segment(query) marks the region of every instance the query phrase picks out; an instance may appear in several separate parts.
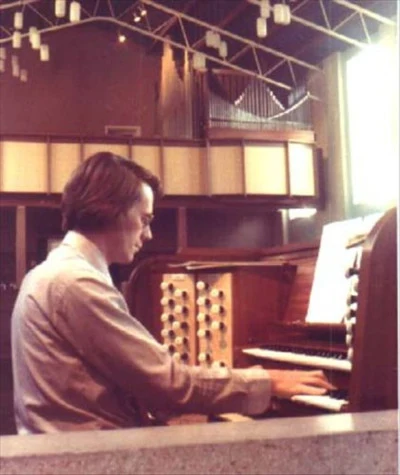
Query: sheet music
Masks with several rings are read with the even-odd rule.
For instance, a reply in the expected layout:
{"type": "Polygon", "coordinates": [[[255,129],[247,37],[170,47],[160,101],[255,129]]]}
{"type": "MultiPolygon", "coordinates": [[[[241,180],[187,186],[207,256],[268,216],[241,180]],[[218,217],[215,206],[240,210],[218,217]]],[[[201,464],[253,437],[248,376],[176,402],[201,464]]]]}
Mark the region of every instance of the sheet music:
{"type": "Polygon", "coordinates": [[[364,217],[330,223],[323,227],[321,240],[310,297],[306,322],[319,323],[341,323],[347,308],[346,300],[350,289],[351,282],[345,275],[347,269],[354,266],[360,259],[363,239],[371,230],[374,225],[382,215],[382,212],[364,217]]]}

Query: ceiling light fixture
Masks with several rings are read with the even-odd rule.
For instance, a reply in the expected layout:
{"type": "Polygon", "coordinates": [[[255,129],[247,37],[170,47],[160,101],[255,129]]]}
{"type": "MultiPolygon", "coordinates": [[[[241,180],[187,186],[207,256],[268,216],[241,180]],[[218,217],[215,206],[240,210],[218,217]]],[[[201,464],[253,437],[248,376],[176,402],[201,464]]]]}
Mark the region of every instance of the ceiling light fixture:
{"type": "Polygon", "coordinates": [[[29,38],[32,48],[33,49],[37,50],[40,48],[41,40],[40,33],[36,27],[30,27],[29,32],[29,38]]]}
{"type": "Polygon", "coordinates": [[[19,30],[23,28],[23,13],[21,12],[15,12],[14,17],[14,28],[19,30]]]}
{"type": "Polygon", "coordinates": [[[65,17],[66,13],[66,0],[55,0],[55,15],[57,18],[61,18],[65,17]]]}
{"type": "Polygon", "coordinates": [[[269,18],[271,13],[271,6],[269,0],[261,0],[260,3],[260,17],[265,18],[269,18]]]}
{"type": "Polygon", "coordinates": [[[263,17],[258,17],[256,23],[256,29],[257,37],[261,38],[265,38],[267,35],[267,19],[263,17]]]}
{"type": "Polygon", "coordinates": [[[12,55],[11,59],[12,67],[12,76],[15,77],[19,77],[20,73],[20,70],[18,56],[12,55]]]}
{"type": "Polygon", "coordinates": [[[80,21],[81,15],[81,6],[79,2],[77,1],[72,1],[70,5],[69,16],[70,22],[75,23],[80,21]]]}
{"type": "Polygon", "coordinates": [[[207,47],[212,47],[218,49],[219,49],[221,41],[221,39],[220,34],[209,29],[206,33],[205,38],[205,42],[207,47]]]}
{"type": "Polygon", "coordinates": [[[204,54],[197,52],[196,51],[193,55],[193,67],[195,70],[202,71],[206,70],[206,58],[204,54]]]}
{"type": "Polygon", "coordinates": [[[27,82],[28,78],[28,74],[26,69],[21,69],[20,72],[19,77],[22,83],[23,82],[27,82]]]}
{"type": "Polygon", "coordinates": [[[118,39],[119,43],[124,43],[126,40],[127,39],[125,34],[124,34],[120,32],[118,34],[118,39]]]}
{"type": "Polygon", "coordinates": [[[42,44],[40,47],[40,60],[44,62],[45,62],[49,61],[50,57],[49,46],[46,44],[42,44]]]}
{"type": "Polygon", "coordinates": [[[14,31],[12,37],[12,44],[13,48],[21,48],[21,38],[22,40],[21,32],[19,31],[14,31]]]}
{"type": "Polygon", "coordinates": [[[219,47],[219,55],[224,59],[226,59],[228,54],[227,42],[225,41],[221,41],[219,47]]]}
{"type": "Polygon", "coordinates": [[[274,21],[276,24],[285,25],[289,25],[291,21],[291,15],[290,6],[283,3],[278,3],[273,6],[273,13],[274,21]]]}

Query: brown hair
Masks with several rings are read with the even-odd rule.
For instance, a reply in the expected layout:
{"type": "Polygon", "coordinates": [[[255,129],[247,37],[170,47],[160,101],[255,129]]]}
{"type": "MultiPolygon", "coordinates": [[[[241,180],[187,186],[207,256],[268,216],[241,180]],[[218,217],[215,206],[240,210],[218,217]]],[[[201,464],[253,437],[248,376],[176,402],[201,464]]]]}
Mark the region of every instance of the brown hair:
{"type": "Polygon", "coordinates": [[[64,189],[61,205],[62,219],[62,226],[64,231],[75,229],[83,231],[97,231],[105,228],[113,224],[119,216],[127,212],[140,197],[140,184],[147,183],[152,189],[156,198],[162,195],[161,185],[158,178],[149,171],[135,162],[109,152],[100,152],[93,155],[86,160],[75,170],[64,189]]]}

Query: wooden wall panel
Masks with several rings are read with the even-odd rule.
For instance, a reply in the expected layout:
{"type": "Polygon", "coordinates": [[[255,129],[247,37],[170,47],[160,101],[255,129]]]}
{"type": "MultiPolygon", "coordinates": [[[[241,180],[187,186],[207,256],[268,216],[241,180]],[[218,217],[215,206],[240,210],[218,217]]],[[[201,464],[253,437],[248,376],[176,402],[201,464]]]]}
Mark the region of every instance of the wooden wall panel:
{"type": "Polygon", "coordinates": [[[180,194],[187,195],[200,195],[205,194],[204,177],[203,177],[205,149],[201,147],[197,147],[165,146],[163,154],[164,168],[164,172],[163,183],[165,194],[176,195],[180,194]]]}
{"type": "Polygon", "coordinates": [[[1,176],[0,190],[4,192],[48,192],[48,181],[47,144],[44,142],[23,142],[5,141],[0,144],[1,148],[0,154],[1,158],[1,169],[0,178],[1,176]]]}
{"type": "Polygon", "coordinates": [[[210,185],[210,194],[244,194],[243,177],[243,171],[242,150],[242,146],[221,146],[213,145],[209,147],[209,159],[210,165],[209,169],[210,173],[209,179],[210,185]]]}
{"type": "MultiPolygon", "coordinates": [[[[151,137],[160,132],[156,129],[160,71],[160,54],[154,51],[150,54],[145,47],[134,41],[128,41],[122,45],[116,39],[115,28],[103,28],[91,23],[74,28],[69,28],[45,35],[51,44],[51,57],[49,62],[43,63],[38,58],[38,52],[31,48],[28,41],[22,41],[22,46],[18,51],[10,49],[6,54],[18,54],[20,61],[28,71],[29,78],[27,84],[17,80],[9,73],[0,74],[0,129],[2,134],[37,135],[96,137],[105,134],[105,127],[111,125],[140,126],[144,137],[151,137]]],[[[54,0],[45,0],[43,3],[54,4],[54,0]]],[[[106,5],[107,1],[102,0],[96,3],[106,5]]]]}
{"type": "Polygon", "coordinates": [[[220,195],[239,195],[290,196],[314,197],[316,193],[316,179],[314,149],[313,145],[298,143],[239,143],[213,142],[207,147],[200,143],[168,141],[152,143],[119,143],[93,142],[85,143],[78,139],[74,142],[24,141],[15,141],[11,139],[0,142],[0,191],[7,192],[61,193],[72,172],[80,162],[97,152],[108,151],[134,160],[148,169],[161,179],[166,195],[195,196],[220,195]]]}
{"type": "Polygon", "coordinates": [[[312,146],[306,144],[296,143],[289,143],[288,147],[290,176],[290,190],[292,195],[305,196],[314,196],[316,191],[315,177],[314,172],[314,150],[312,146]]]}
{"type": "Polygon", "coordinates": [[[50,175],[50,191],[53,193],[61,193],[66,183],[74,170],[79,164],[81,159],[80,154],[80,144],[68,143],[52,143],[51,146],[50,175]]]}
{"type": "Polygon", "coordinates": [[[161,147],[157,145],[134,145],[132,148],[132,157],[134,161],[146,168],[158,177],[161,178],[161,147]]]}
{"type": "Polygon", "coordinates": [[[286,149],[284,144],[270,144],[266,145],[246,145],[244,150],[245,164],[245,181],[246,193],[251,194],[283,195],[288,193],[286,181],[286,160],[285,162],[286,149]]]}

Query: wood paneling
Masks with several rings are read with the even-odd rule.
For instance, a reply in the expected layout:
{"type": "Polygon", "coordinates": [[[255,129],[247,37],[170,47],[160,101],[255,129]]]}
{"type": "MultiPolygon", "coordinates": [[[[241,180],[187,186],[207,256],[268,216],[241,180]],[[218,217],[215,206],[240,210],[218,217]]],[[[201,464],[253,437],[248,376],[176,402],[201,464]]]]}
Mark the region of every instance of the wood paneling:
{"type": "Polygon", "coordinates": [[[61,193],[68,179],[72,172],[78,165],[80,161],[80,144],[72,143],[52,143],[51,146],[50,175],[51,191],[53,193],[61,193]]]}
{"type": "Polygon", "coordinates": [[[204,178],[203,177],[205,149],[201,147],[183,147],[169,146],[164,148],[163,163],[164,161],[164,169],[163,184],[165,193],[172,195],[200,195],[205,194],[204,178]]]}
{"type": "Polygon", "coordinates": [[[47,173],[48,173],[47,152],[47,144],[44,142],[21,142],[5,141],[0,143],[1,149],[0,153],[1,159],[1,179],[0,190],[7,192],[48,192],[47,173]]]}
{"type": "Polygon", "coordinates": [[[203,197],[226,195],[269,197],[278,201],[287,198],[315,198],[317,194],[314,146],[300,143],[234,142],[225,140],[213,141],[209,144],[203,141],[183,141],[171,140],[155,141],[136,139],[134,145],[130,139],[75,138],[45,137],[38,139],[27,137],[0,140],[0,192],[21,193],[61,193],[72,172],[81,161],[98,152],[106,151],[132,159],[147,168],[160,178],[163,184],[165,195],[173,198],[182,197],[203,197]]]}
{"type": "Polygon", "coordinates": [[[249,194],[260,194],[283,195],[288,192],[286,184],[286,161],[285,163],[286,148],[284,144],[270,144],[266,145],[246,145],[244,150],[245,162],[245,191],[249,194]]]}
{"type": "Polygon", "coordinates": [[[146,168],[156,175],[157,177],[161,178],[161,150],[160,146],[156,145],[141,145],[135,144],[132,148],[132,156],[133,160],[146,168]]]}
{"type": "Polygon", "coordinates": [[[211,145],[209,149],[210,174],[209,178],[210,182],[210,194],[244,194],[243,179],[243,173],[242,150],[241,146],[230,145],[224,146],[211,145]]]}

